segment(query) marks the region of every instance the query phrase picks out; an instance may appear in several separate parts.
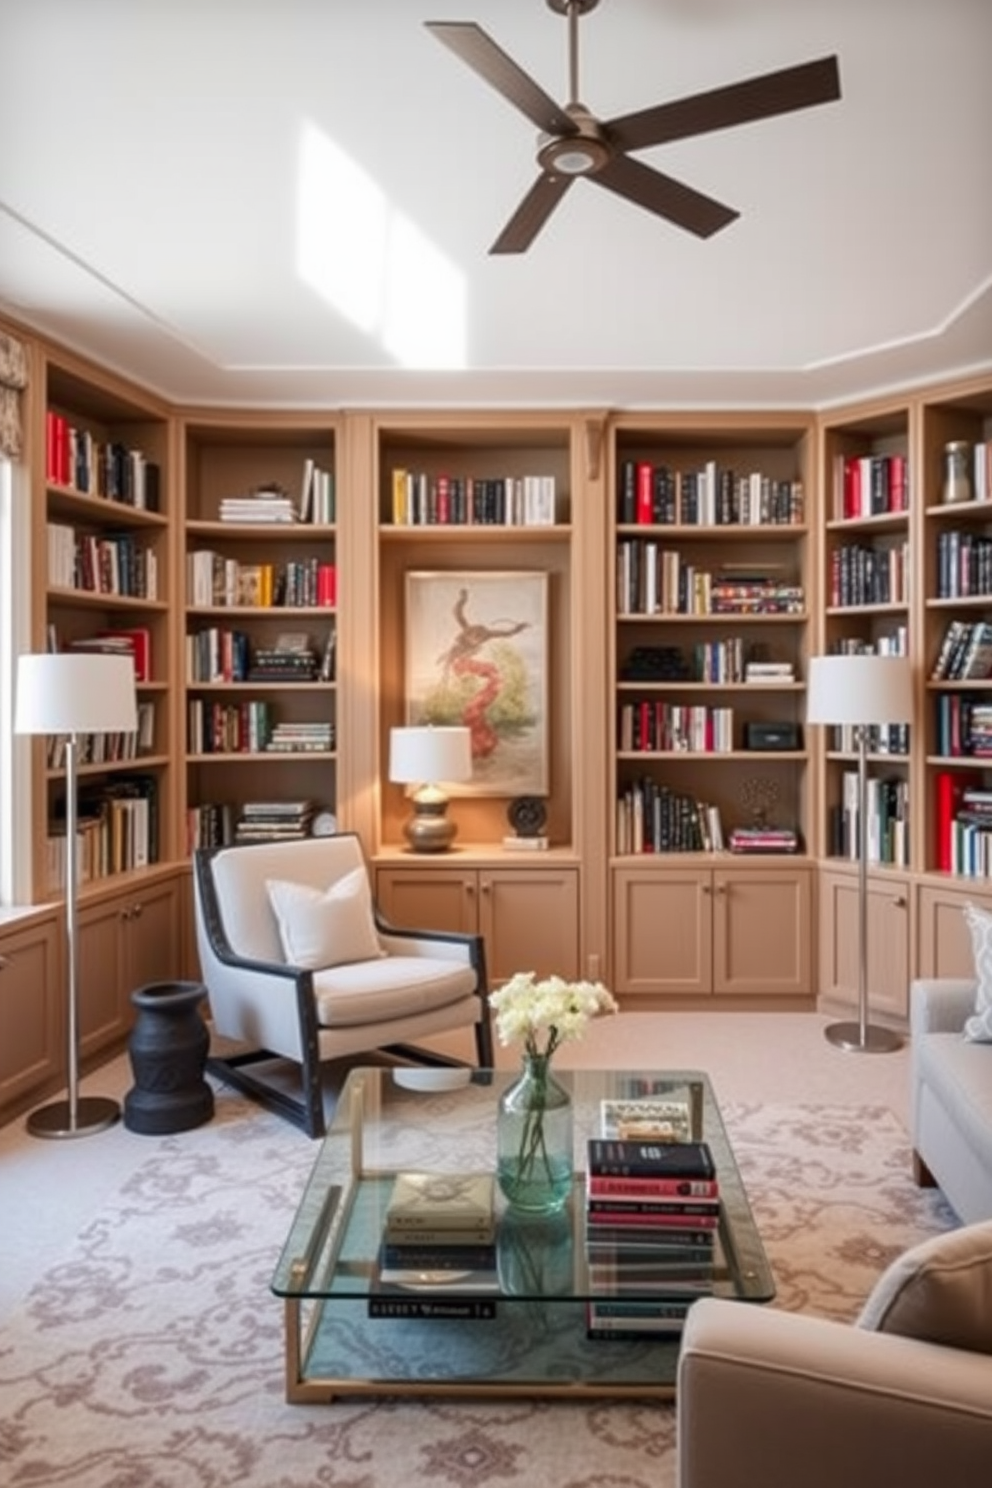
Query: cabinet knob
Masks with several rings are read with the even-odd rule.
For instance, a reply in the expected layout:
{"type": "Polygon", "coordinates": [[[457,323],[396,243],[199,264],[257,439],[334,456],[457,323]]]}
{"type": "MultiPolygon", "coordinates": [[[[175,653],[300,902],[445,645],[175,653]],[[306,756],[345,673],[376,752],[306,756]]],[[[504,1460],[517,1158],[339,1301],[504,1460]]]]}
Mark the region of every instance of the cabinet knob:
{"type": "Polygon", "coordinates": [[[481,889],[484,894],[489,894],[491,890],[491,881],[483,879],[481,883],[481,889]]]}
{"type": "Polygon", "coordinates": [[[9,957],[0,954],[0,972],[9,966],[10,962],[9,957]]]}
{"type": "Polygon", "coordinates": [[[705,895],[710,895],[713,891],[711,885],[707,883],[702,885],[702,893],[705,895]]]}
{"type": "Polygon", "coordinates": [[[133,911],[130,907],[128,907],[121,910],[120,915],[120,919],[123,921],[131,920],[133,911]]]}
{"type": "Polygon", "coordinates": [[[139,902],[133,906],[132,911],[133,918],[140,919],[143,913],[143,903],[139,902]]]}
{"type": "Polygon", "coordinates": [[[907,904],[906,896],[898,895],[893,900],[894,907],[899,908],[905,908],[907,904]]]}
{"type": "Polygon", "coordinates": [[[727,891],[727,886],[724,884],[718,884],[715,891],[720,896],[726,895],[727,891]]]}

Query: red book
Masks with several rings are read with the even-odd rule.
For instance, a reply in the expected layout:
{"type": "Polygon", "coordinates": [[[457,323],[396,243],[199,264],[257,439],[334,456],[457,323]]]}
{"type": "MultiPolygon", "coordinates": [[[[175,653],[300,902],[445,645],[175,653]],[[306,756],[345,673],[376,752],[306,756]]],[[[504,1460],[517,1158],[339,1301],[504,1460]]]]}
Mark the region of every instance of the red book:
{"type": "Polygon", "coordinates": [[[660,1229],[684,1229],[698,1231],[718,1228],[719,1218],[718,1205],[713,1205],[708,1213],[669,1213],[647,1212],[618,1204],[608,1210],[590,1210],[587,1214],[587,1224],[591,1232],[600,1228],[633,1226],[639,1228],[653,1226],[660,1229]]]}
{"type": "Polygon", "coordinates": [[[682,1199],[714,1199],[718,1197],[719,1185],[716,1179],[696,1179],[677,1177],[649,1178],[590,1175],[587,1179],[587,1194],[590,1199],[611,1197],[635,1199],[663,1198],[682,1199]]]}
{"type": "Polygon", "coordinates": [[[936,857],[937,871],[952,872],[952,845],[954,822],[966,789],[980,787],[981,777],[974,771],[939,771],[934,778],[936,857]]]}
{"type": "Polygon", "coordinates": [[[317,575],[317,604],[321,607],[334,607],[337,601],[336,588],[336,565],[328,563],[319,564],[317,575]]]}
{"type": "Polygon", "coordinates": [[[135,679],[138,684],[151,681],[151,634],[149,629],[144,626],[131,629],[113,629],[101,630],[98,634],[103,637],[123,637],[130,643],[135,669],[135,679]]]}
{"type": "Polygon", "coordinates": [[[638,461],[636,469],[636,523],[643,525],[650,525],[654,522],[653,499],[653,471],[650,462],[644,461],[638,461]]]}

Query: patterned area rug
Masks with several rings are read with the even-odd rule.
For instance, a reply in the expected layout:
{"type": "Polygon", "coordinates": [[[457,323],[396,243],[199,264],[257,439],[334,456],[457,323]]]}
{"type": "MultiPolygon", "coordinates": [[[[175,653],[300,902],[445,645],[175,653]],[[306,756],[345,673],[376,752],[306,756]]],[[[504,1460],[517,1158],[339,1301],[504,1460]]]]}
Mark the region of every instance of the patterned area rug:
{"type": "MultiPolygon", "coordinates": [[[[0,1336],[0,1477],[8,1488],[71,1484],[75,1488],[404,1488],[441,1484],[461,1488],[670,1488],[674,1481],[674,1408],[668,1404],[356,1400],[303,1408],[283,1402],[282,1305],[268,1290],[274,1265],[316,1149],[286,1124],[222,1090],[214,1122],[184,1136],[148,1138],[148,1157],[77,1237],[65,1259],[46,1274],[0,1336]]],[[[908,1245],[957,1223],[937,1193],[913,1187],[907,1136],[887,1107],[728,1105],[725,1115],[778,1283],[776,1306],[849,1321],[856,1314],[879,1271],[908,1245]]]]}

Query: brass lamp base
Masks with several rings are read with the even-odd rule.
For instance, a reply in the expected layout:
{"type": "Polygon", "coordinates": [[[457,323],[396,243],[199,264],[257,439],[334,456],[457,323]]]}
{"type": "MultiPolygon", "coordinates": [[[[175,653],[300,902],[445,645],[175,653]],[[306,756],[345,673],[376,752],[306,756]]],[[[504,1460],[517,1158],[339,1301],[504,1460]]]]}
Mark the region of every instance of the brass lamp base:
{"type": "Polygon", "coordinates": [[[449,849],[457,833],[457,825],[447,817],[447,801],[422,801],[414,799],[414,815],[404,824],[404,832],[412,851],[427,853],[443,852],[449,849]]]}

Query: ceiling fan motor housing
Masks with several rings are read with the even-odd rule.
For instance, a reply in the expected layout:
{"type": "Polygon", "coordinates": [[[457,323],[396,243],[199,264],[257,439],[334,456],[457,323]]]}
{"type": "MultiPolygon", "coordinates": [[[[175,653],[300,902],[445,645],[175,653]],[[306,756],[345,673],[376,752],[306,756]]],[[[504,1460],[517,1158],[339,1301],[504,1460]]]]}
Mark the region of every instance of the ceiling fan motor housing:
{"type": "Polygon", "coordinates": [[[609,161],[613,152],[598,121],[580,105],[570,104],[566,110],[577,127],[576,132],[564,136],[544,134],[539,136],[538,163],[547,173],[573,176],[593,174],[609,161]]]}

